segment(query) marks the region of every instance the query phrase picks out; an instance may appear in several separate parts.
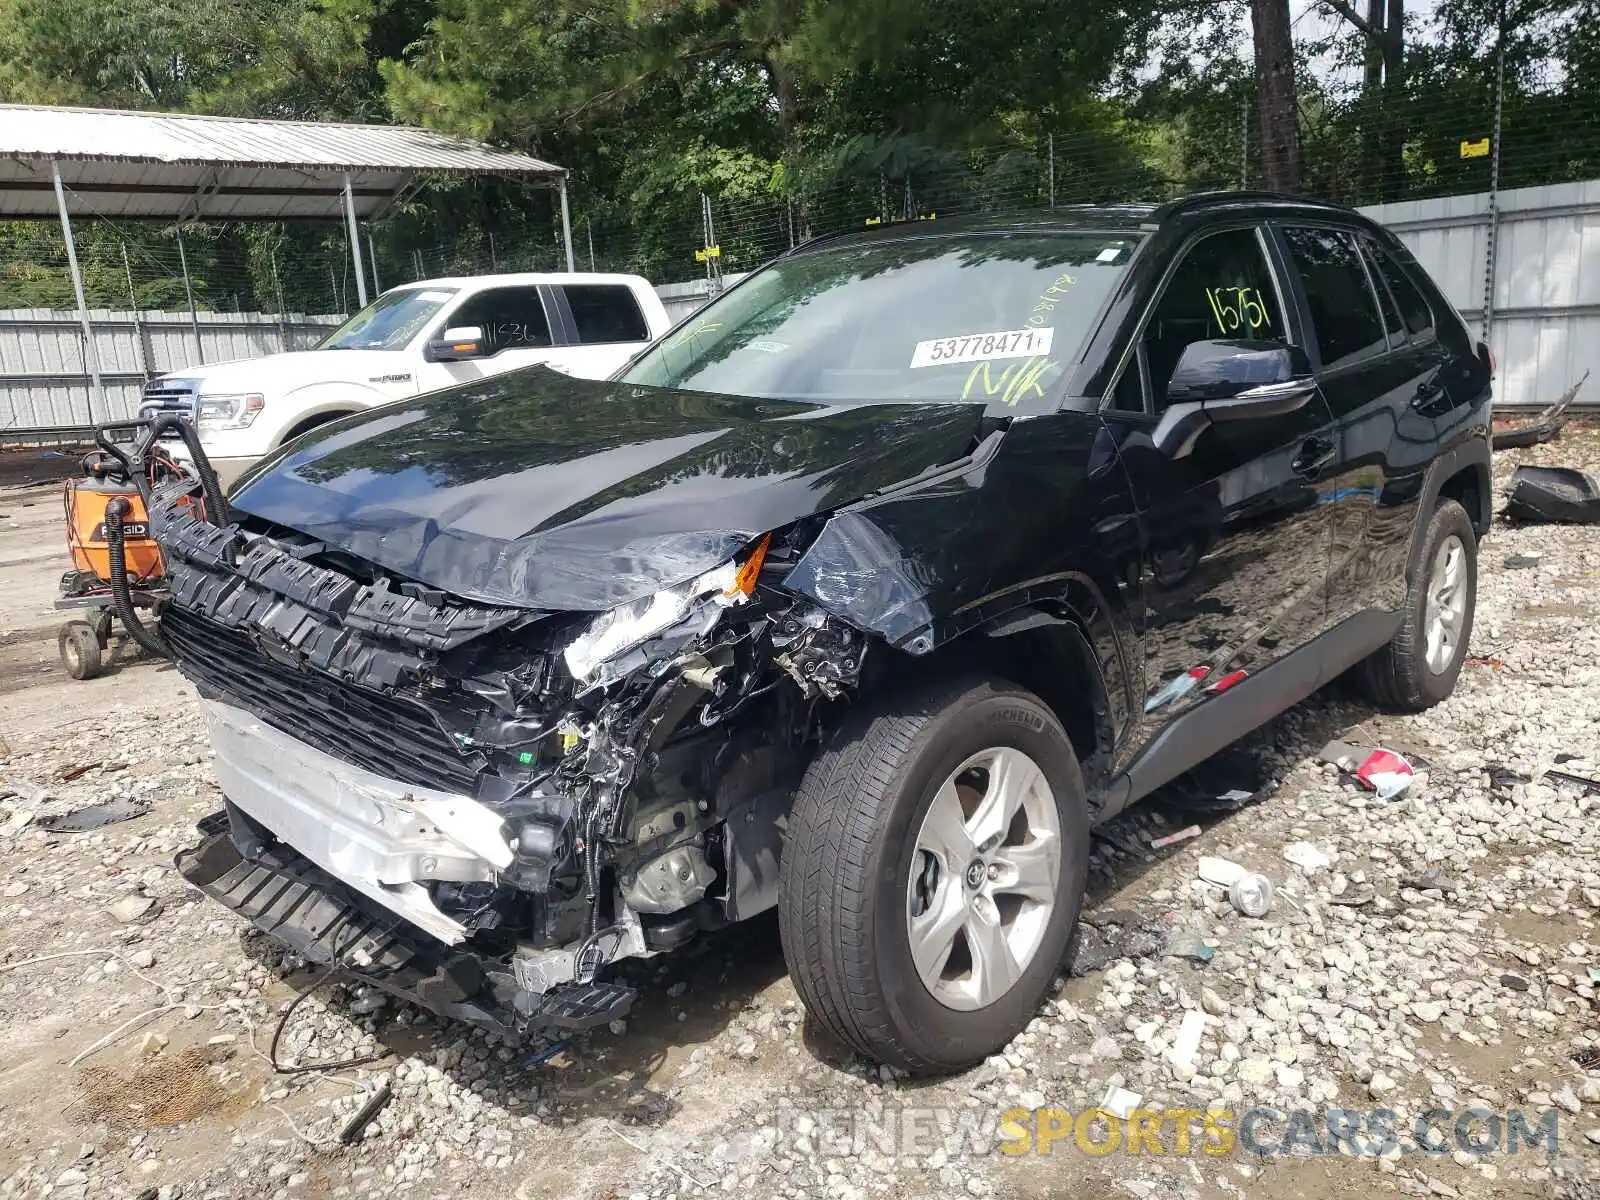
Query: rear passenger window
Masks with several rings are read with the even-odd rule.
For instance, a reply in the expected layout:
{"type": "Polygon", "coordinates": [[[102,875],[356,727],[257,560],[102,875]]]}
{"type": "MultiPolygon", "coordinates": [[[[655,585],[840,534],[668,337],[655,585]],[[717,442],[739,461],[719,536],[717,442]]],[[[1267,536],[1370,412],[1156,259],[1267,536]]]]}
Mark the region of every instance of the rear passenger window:
{"type": "Polygon", "coordinates": [[[1423,294],[1411,280],[1393,253],[1372,239],[1363,239],[1369,257],[1398,307],[1405,331],[1414,337],[1428,333],[1434,327],[1431,308],[1423,294]]]}
{"type": "Polygon", "coordinates": [[[1284,232],[1292,260],[1302,279],[1324,368],[1332,368],[1383,353],[1387,348],[1384,328],[1375,297],[1353,235],[1343,231],[1320,228],[1286,228],[1284,232]]]}
{"type": "Polygon", "coordinates": [[[624,285],[585,284],[581,285],[563,285],[562,289],[571,310],[580,344],[590,344],[650,341],[648,325],[632,290],[624,285]]]}

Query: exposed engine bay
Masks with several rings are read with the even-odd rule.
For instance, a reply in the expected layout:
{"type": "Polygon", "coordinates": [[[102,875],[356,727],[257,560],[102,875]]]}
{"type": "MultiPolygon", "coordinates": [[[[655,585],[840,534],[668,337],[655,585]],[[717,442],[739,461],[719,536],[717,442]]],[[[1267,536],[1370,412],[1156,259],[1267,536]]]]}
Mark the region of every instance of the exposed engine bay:
{"type": "Polygon", "coordinates": [[[152,505],[174,593],[161,634],[202,695],[227,808],[202,846],[178,859],[186,878],[318,962],[339,962],[394,993],[496,1029],[585,1028],[625,1013],[633,991],[598,978],[609,963],[676,948],[700,932],[755,915],[775,904],[784,814],[831,701],[858,687],[869,645],[864,632],[783,586],[822,522],[812,517],[760,538],[711,572],[600,614],[485,606],[386,573],[308,536],[238,512],[222,527],[200,517],[171,489],[152,505]]]}

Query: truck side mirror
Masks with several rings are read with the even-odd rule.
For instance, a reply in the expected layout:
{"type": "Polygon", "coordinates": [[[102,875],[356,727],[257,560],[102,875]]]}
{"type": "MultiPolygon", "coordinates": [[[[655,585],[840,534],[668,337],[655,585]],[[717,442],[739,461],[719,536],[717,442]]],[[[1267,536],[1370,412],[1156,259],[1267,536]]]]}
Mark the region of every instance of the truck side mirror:
{"type": "Polygon", "coordinates": [[[429,341],[423,348],[423,359],[429,362],[446,362],[470,360],[489,356],[488,346],[480,326],[462,326],[447,329],[440,338],[429,341]]]}

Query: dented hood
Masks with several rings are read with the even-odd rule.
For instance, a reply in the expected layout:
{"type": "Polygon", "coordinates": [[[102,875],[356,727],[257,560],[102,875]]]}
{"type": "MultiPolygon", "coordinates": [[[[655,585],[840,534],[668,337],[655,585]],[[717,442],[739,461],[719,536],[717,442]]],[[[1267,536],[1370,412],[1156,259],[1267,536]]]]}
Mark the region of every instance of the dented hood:
{"type": "Polygon", "coordinates": [[[479,602],[552,610],[599,611],[642,597],[716,567],[761,534],[809,515],[826,512],[968,452],[979,429],[981,404],[814,404],[677,391],[578,379],[537,367],[374,409],[319,428],[247,475],[231,498],[233,508],[305,533],[389,571],[479,602]]]}

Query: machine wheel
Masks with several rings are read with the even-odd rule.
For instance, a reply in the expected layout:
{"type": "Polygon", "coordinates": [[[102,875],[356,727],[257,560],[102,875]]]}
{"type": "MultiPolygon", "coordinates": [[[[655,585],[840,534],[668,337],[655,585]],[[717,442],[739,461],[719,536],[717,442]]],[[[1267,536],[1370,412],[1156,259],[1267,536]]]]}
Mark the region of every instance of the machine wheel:
{"type": "Polygon", "coordinates": [[[58,635],[58,645],[61,658],[71,678],[81,680],[93,678],[101,672],[103,663],[101,646],[94,627],[83,621],[74,621],[63,626],[58,635]]]}
{"type": "Polygon", "coordinates": [[[795,986],[813,1019],[866,1057],[919,1074],[952,1072],[979,1062],[1012,1040],[1034,1016],[1060,967],[1082,904],[1088,865],[1089,823],[1080,768],[1063,728],[1040,699],[1005,682],[968,679],[935,684],[860,709],[813,761],[795,798],[780,869],[779,929],[795,986]]]}

